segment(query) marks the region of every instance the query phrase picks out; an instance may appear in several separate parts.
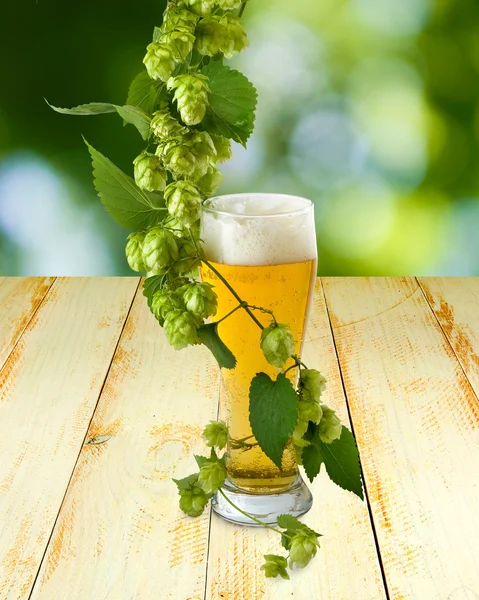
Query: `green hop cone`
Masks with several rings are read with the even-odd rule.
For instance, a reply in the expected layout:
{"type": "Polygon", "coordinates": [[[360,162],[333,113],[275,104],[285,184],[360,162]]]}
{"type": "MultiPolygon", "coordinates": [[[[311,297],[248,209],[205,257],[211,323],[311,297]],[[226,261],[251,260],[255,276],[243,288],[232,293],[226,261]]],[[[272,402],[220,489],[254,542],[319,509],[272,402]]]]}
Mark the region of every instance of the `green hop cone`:
{"type": "Polygon", "coordinates": [[[161,28],[163,33],[167,33],[178,27],[189,27],[194,28],[199,19],[198,15],[195,14],[182,5],[174,2],[169,2],[165,11],[163,20],[163,24],[161,28]]]}
{"type": "Polygon", "coordinates": [[[307,566],[311,560],[316,554],[319,547],[318,535],[313,531],[306,527],[303,529],[299,529],[292,538],[289,545],[289,550],[290,568],[294,565],[298,568],[303,568],[307,566]]]}
{"type": "Polygon", "coordinates": [[[198,319],[202,320],[215,315],[217,311],[217,296],[213,289],[211,284],[207,283],[201,283],[197,282],[192,284],[188,284],[179,289],[179,293],[183,293],[183,301],[188,312],[198,319]]]}
{"type": "MultiPolygon", "coordinates": [[[[199,252],[198,252],[195,246],[186,238],[180,237],[177,242],[179,249],[179,258],[174,268],[175,273],[182,275],[189,274],[199,267],[200,259],[202,255],[201,248],[199,252]]],[[[191,232],[191,229],[187,230],[191,232]]]]}
{"type": "Polygon", "coordinates": [[[219,17],[211,16],[200,20],[196,28],[195,33],[196,40],[193,48],[201,55],[213,57],[223,52],[223,50],[229,46],[230,42],[227,35],[227,31],[224,25],[219,21],[219,17]]]}
{"type": "Polygon", "coordinates": [[[327,444],[331,443],[335,440],[340,438],[342,431],[342,425],[339,418],[336,414],[334,410],[323,404],[321,405],[322,413],[322,417],[319,423],[319,436],[322,441],[327,444]]]}
{"type": "Polygon", "coordinates": [[[218,461],[209,461],[204,463],[201,467],[198,479],[198,483],[207,494],[212,494],[218,491],[222,487],[227,475],[226,468],[222,462],[218,461]]]}
{"type": "Polygon", "coordinates": [[[226,58],[232,58],[233,55],[241,51],[245,48],[249,46],[247,35],[239,19],[231,14],[226,14],[219,19],[226,32],[227,45],[221,49],[221,50],[226,58]]]}
{"type": "Polygon", "coordinates": [[[228,439],[228,427],[224,422],[220,421],[211,421],[205,428],[203,431],[202,436],[205,442],[208,447],[215,447],[221,450],[226,446],[228,439]]]}
{"type": "Polygon", "coordinates": [[[147,46],[147,52],[143,60],[149,76],[153,79],[166,82],[171,76],[178,62],[177,54],[171,45],[158,42],[153,42],[147,46]]]}
{"type": "Polygon", "coordinates": [[[197,333],[199,323],[192,314],[181,309],[177,309],[167,313],[164,322],[163,326],[165,330],[168,341],[176,350],[182,349],[189,345],[193,345],[199,343],[199,339],[197,333]]]}
{"type": "Polygon", "coordinates": [[[191,183],[187,181],[183,181],[179,180],[172,183],[166,188],[164,195],[166,201],[169,214],[188,228],[195,224],[199,220],[201,213],[201,197],[197,188],[191,183]]]}
{"type": "Polygon", "coordinates": [[[212,134],[211,137],[216,150],[216,160],[219,164],[227,161],[231,158],[232,154],[231,141],[223,136],[212,134]]]}
{"type": "Polygon", "coordinates": [[[180,500],[179,505],[181,510],[187,515],[191,517],[197,517],[201,515],[208,503],[210,498],[200,486],[193,482],[189,489],[179,490],[180,500]]]}
{"type": "Polygon", "coordinates": [[[181,296],[174,293],[170,290],[160,289],[153,296],[151,302],[151,311],[157,320],[163,325],[167,314],[173,310],[184,309],[181,296]]]}
{"type": "Polygon", "coordinates": [[[279,575],[284,579],[291,579],[286,569],[287,565],[287,559],[281,556],[277,555],[264,555],[266,562],[260,568],[265,571],[265,576],[269,578],[275,578],[279,575]]]}
{"type": "MultiPolygon", "coordinates": [[[[150,126],[151,130],[158,139],[163,140],[174,137],[186,132],[186,128],[179,123],[169,112],[167,109],[164,108],[157,111],[153,114],[150,126]]],[[[157,152],[157,156],[161,157],[161,153],[157,152]]]]}
{"type": "Polygon", "coordinates": [[[263,330],[261,336],[261,348],[266,359],[269,363],[279,368],[281,368],[288,359],[294,353],[294,338],[288,325],[279,323],[273,323],[268,327],[263,330]]]}
{"type": "Polygon", "coordinates": [[[177,58],[184,61],[191,51],[192,51],[195,40],[194,27],[190,26],[179,25],[175,28],[170,30],[160,36],[159,42],[174,49],[174,52],[177,58]]]}
{"type": "Polygon", "coordinates": [[[206,16],[210,14],[216,3],[216,0],[184,0],[186,6],[192,11],[196,14],[202,16],[206,16]]]}
{"type": "Polygon", "coordinates": [[[134,168],[134,175],[135,181],[139,188],[145,190],[152,192],[155,191],[162,191],[165,189],[166,181],[166,172],[162,166],[160,159],[154,154],[144,151],[133,160],[134,168]]]}
{"type": "Polygon", "coordinates": [[[143,261],[147,271],[151,275],[162,275],[178,258],[178,248],[176,239],[172,232],[164,229],[160,226],[155,226],[149,230],[145,236],[143,247],[143,261]]]}
{"type": "Polygon", "coordinates": [[[164,148],[162,154],[164,164],[167,169],[171,171],[176,178],[185,178],[193,181],[197,181],[206,175],[211,165],[216,160],[216,150],[210,135],[205,132],[193,131],[181,136],[178,140],[167,143],[164,148]]]}
{"type": "Polygon", "coordinates": [[[127,239],[126,250],[126,258],[131,269],[137,272],[145,271],[145,267],[142,254],[145,234],[141,232],[130,233],[127,239]]]}
{"type": "Polygon", "coordinates": [[[239,8],[241,4],[242,0],[217,0],[218,5],[219,5],[222,10],[235,10],[239,8]]]}
{"type": "Polygon", "coordinates": [[[208,171],[197,183],[198,188],[203,195],[207,197],[211,197],[217,189],[220,184],[224,181],[224,177],[219,170],[215,165],[211,165],[208,170],[208,171]]]}
{"type": "Polygon", "coordinates": [[[314,369],[302,369],[300,373],[300,378],[299,387],[304,400],[311,402],[318,402],[322,393],[323,393],[326,387],[326,378],[318,371],[314,369]]]}
{"type": "Polygon", "coordinates": [[[173,99],[177,102],[178,110],[184,123],[190,126],[195,125],[201,122],[205,115],[208,104],[208,95],[209,89],[207,84],[208,80],[207,76],[198,73],[196,74],[182,74],[169,80],[167,86],[170,91],[175,90],[173,99]]]}
{"type": "Polygon", "coordinates": [[[298,403],[298,419],[304,421],[308,422],[310,421],[317,424],[322,420],[323,412],[321,406],[315,402],[311,402],[300,400],[298,403]]]}

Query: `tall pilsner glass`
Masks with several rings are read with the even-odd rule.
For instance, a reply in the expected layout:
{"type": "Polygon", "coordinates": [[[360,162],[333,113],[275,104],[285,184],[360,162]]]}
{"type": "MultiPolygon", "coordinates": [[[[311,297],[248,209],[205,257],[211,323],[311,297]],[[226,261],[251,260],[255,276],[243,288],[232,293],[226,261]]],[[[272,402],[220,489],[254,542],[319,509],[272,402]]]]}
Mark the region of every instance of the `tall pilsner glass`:
{"type": "MultiPolygon", "coordinates": [[[[223,276],[242,299],[252,305],[272,310],[277,322],[290,325],[295,341],[295,353],[300,356],[316,273],[317,257],[313,203],[305,198],[272,194],[239,194],[213,198],[205,201],[201,235],[206,259],[223,276]]],[[[260,348],[260,330],[245,310],[238,310],[220,324],[218,330],[220,337],[237,358],[237,365],[233,370],[222,369],[221,412],[229,427],[230,439],[227,451],[227,478],[222,491],[241,509],[272,524],[279,514],[287,513],[297,516],[309,511],[313,498],[299,473],[291,440],[285,448],[281,470],[263,453],[253,437],[249,421],[249,389],[252,378],[261,371],[275,379],[279,370],[267,362],[260,348]]],[[[201,272],[202,280],[213,284],[218,297],[218,320],[238,306],[238,301],[209,267],[203,266],[201,272]]],[[[214,511],[227,520],[248,525],[254,524],[236,510],[218,493],[213,500],[214,511]]],[[[254,315],[265,327],[271,323],[271,316],[255,309],[254,315]]],[[[296,368],[287,373],[295,385],[297,378],[296,368]]],[[[294,363],[290,360],[284,368],[294,363]]]]}

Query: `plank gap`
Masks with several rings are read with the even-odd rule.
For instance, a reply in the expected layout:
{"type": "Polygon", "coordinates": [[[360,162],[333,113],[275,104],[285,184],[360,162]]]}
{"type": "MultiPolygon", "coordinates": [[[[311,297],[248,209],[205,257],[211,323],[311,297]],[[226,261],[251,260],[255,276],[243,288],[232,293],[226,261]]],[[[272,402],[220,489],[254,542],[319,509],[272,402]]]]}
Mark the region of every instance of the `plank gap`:
{"type": "Polygon", "coordinates": [[[443,326],[430,302],[428,296],[425,291],[422,285],[420,280],[416,277],[417,282],[424,298],[434,317],[448,345],[451,349],[463,373],[470,388],[475,399],[479,404],[479,399],[466,371],[464,367],[463,363],[461,359],[458,355],[453,345],[452,340],[448,336],[443,326]]]}
{"type": "Polygon", "coordinates": [[[85,430],[85,434],[81,444],[80,444],[77,457],[63,495],[57,514],[53,523],[51,531],[47,541],[34,579],[28,597],[29,600],[35,590],[35,586],[48,550],[54,532],[61,512],[74,474],[83,448],[87,441],[87,437],[101,397],[104,388],[107,381],[110,370],[116,356],[120,342],[129,319],[131,311],[142,280],[140,277],[126,315],[121,331],[114,349],[111,360],[105,373],[104,379],[98,393],[98,397],[89,422],[85,430]]]}
{"type": "MultiPolygon", "coordinates": [[[[360,454],[359,452],[359,459],[362,480],[367,507],[378,558],[384,590],[387,600],[391,600],[389,592],[378,539],[368,492],[360,454]]],[[[332,325],[328,301],[324,288],[322,278],[319,278],[324,298],[325,305],[332,337],[334,349],[339,369],[340,378],[343,391],[352,432],[356,440],[353,417],[350,409],[347,391],[344,381],[342,368],[337,347],[335,333],[332,325]]],[[[402,301],[407,300],[417,292],[417,290],[410,295],[402,301]]]]}

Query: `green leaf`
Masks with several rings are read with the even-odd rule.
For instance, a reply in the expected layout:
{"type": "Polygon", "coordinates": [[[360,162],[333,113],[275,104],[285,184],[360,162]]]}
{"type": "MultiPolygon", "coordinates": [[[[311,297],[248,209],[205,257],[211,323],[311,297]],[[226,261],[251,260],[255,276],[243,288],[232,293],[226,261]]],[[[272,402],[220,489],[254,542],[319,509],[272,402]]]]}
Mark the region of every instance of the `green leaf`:
{"type": "Polygon", "coordinates": [[[78,116],[90,116],[117,112],[124,120],[124,122],[133,124],[138,130],[144,140],[148,140],[151,119],[149,115],[144,112],[140,107],[127,105],[123,106],[107,103],[91,103],[77,106],[69,109],[65,108],[56,107],[46,102],[54,110],[62,114],[78,116]]]}
{"type": "Polygon", "coordinates": [[[219,134],[238,142],[245,146],[247,141],[254,129],[255,111],[257,102],[257,93],[252,83],[241,73],[223,65],[221,61],[212,61],[202,69],[201,73],[208,76],[209,96],[209,104],[206,115],[202,122],[201,127],[210,133],[219,134]]]}
{"type": "Polygon", "coordinates": [[[119,115],[124,119],[124,122],[129,123],[135,126],[144,140],[146,141],[149,137],[150,133],[150,128],[151,118],[140,108],[136,106],[116,106],[119,115]]]}
{"type": "Polygon", "coordinates": [[[218,334],[217,327],[217,323],[205,324],[198,329],[198,336],[202,342],[213,354],[221,368],[233,369],[236,365],[236,359],[234,355],[222,341],[218,334]]]}
{"type": "Polygon", "coordinates": [[[194,455],[195,460],[199,468],[201,469],[202,466],[207,463],[212,462],[212,460],[206,457],[197,455],[194,455]]]}
{"type": "Polygon", "coordinates": [[[194,484],[195,484],[198,478],[198,474],[193,474],[181,479],[178,480],[173,478],[173,482],[177,485],[179,491],[191,489],[194,484]]]}
{"type": "Polygon", "coordinates": [[[336,484],[346,490],[353,492],[362,499],[364,499],[358,449],[353,434],[343,425],[340,438],[329,444],[322,442],[319,437],[319,429],[315,426],[310,439],[311,445],[303,449],[303,466],[311,482],[318,473],[323,462],[329,477],[336,484]]]}
{"type": "Polygon", "coordinates": [[[141,230],[146,229],[156,224],[163,218],[164,200],[161,195],[143,191],[138,188],[133,179],[124,173],[107,158],[91,146],[85,139],[92,161],[95,188],[103,204],[110,215],[117,223],[132,230],[141,230]]]}
{"type": "Polygon", "coordinates": [[[277,520],[277,525],[282,528],[291,530],[296,531],[302,529],[307,526],[302,523],[294,516],[288,514],[284,514],[279,516],[277,520]]]}
{"type": "Polygon", "coordinates": [[[296,393],[290,380],[286,378],[284,374],[279,373],[275,382],[266,373],[259,373],[253,378],[250,388],[250,422],[253,434],[264,453],[281,469],[282,457],[285,445],[292,434],[298,419],[297,400],[296,393]]]}
{"type": "Polygon", "coordinates": [[[147,299],[148,305],[151,309],[152,300],[154,295],[157,291],[163,287],[165,279],[164,275],[159,275],[146,278],[143,283],[143,294],[147,299]]]}
{"type": "Polygon", "coordinates": [[[152,80],[149,76],[146,70],[142,70],[133,80],[129,89],[126,105],[132,106],[136,106],[143,110],[150,117],[156,109],[158,105],[166,96],[166,87],[164,82],[152,80]]]}

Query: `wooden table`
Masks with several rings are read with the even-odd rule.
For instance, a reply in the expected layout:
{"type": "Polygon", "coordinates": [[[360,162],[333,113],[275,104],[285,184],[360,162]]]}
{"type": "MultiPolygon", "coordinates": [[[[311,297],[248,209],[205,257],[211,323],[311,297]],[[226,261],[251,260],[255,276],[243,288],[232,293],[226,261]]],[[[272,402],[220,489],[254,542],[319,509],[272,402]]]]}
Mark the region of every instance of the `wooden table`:
{"type": "Polygon", "coordinates": [[[181,515],[172,476],[181,477],[194,470],[192,452],[202,452],[201,427],[217,415],[219,372],[207,350],[199,347],[174,352],[146,306],[137,278],[29,279],[0,279],[0,600],[26,599],[39,600],[271,600],[292,598],[326,600],[478,600],[479,592],[479,278],[400,279],[319,279],[304,352],[305,362],[324,371],[329,381],[325,402],[335,408],[357,436],[367,495],[365,503],[333,485],[322,472],[312,486],[315,500],[306,521],[322,533],[321,550],[310,568],[294,573],[290,581],[266,580],[258,568],[263,554],[278,551],[278,538],[273,532],[229,525],[207,511],[197,520],[181,515]]]}

